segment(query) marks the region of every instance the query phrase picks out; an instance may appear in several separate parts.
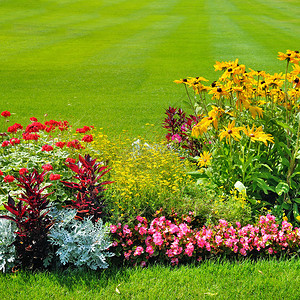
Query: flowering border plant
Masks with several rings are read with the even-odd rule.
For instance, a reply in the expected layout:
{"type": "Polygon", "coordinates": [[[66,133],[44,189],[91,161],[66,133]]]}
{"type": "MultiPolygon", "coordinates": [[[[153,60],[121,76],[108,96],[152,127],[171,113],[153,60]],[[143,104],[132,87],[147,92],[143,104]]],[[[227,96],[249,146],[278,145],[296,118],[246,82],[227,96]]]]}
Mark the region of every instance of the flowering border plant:
{"type": "Polygon", "coordinates": [[[273,255],[278,256],[284,253],[293,254],[298,254],[300,247],[300,229],[283,220],[280,227],[275,221],[275,217],[269,214],[266,216],[261,216],[256,224],[241,227],[239,222],[233,225],[224,220],[220,220],[218,224],[214,226],[203,226],[199,228],[193,226],[193,216],[190,215],[171,220],[163,216],[155,218],[150,223],[145,217],[137,216],[135,225],[121,224],[111,225],[111,231],[114,240],[111,250],[115,252],[120,259],[132,265],[139,264],[144,267],[150,262],[161,261],[170,263],[173,265],[194,261],[200,261],[207,258],[223,255],[239,257],[244,257],[248,256],[252,257],[273,255]]]}
{"type": "Polygon", "coordinates": [[[228,194],[237,184],[246,193],[252,205],[253,211],[257,213],[263,208],[271,209],[274,214],[280,218],[287,216],[293,222],[300,221],[299,209],[300,201],[300,183],[299,179],[300,169],[299,161],[300,157],[300,82],[299,52],[287,50],[286,53],[279,53],[278,59],[287,61],[285,73],[277,73],[271,75],[263,71],[255,71],[251,69],[247,72],[245,65],[239,64],[238,60],[226,62],[216,62],[215,71],[223,71],[222,75],[209,86],[204,85],[205,77],[192,77],[174,81],[184,85],[193,110],[199,122],[185,133],[191,141],[198,139],[200,155],[195,157],[201,170],[193,173],[195,177],[212,182],[216,188],[222,187],[228,194]],[[189,88],[193,90],[193,96],[190,95],[189,88]],[[288,73],[290,64],[293,69],[288,73]]]}

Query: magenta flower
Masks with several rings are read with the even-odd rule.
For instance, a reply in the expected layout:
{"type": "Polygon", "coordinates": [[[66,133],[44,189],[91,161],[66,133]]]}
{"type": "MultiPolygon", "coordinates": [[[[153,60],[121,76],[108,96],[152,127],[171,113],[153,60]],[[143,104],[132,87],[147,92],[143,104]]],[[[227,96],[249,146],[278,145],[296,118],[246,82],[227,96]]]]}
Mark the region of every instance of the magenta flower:
{"type": "Polygon", "coordinates": [[[181,143],[182,141],[182,139],[180,135],[178,134],[174,134],[171,139],[173,140],[171,141],[174,141],[176,143],[181,143]]]}
{"type": "Polygon", "coordinates": [[[144,251],[143,247],[139,246],[138,246],[135,251],[134,254],[134,256],[138,256],[141,255],[144,251]]]}
{"type": "Polygon", "coordinates": [[[111,233],[115,233],[117,230],[117,226],[115,225],[111,225],[110,228],[111,233]]]}

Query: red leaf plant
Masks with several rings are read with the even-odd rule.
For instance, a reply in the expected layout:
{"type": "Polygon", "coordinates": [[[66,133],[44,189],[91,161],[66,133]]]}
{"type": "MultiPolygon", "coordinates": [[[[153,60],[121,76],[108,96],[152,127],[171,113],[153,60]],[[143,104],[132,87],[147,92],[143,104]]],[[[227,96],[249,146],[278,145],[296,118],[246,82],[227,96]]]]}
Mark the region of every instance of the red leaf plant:
{"type": "Polygon", "coordinates": [[[199,151],[202,147],[201,143],[197,140],[192,138],[190,134],[193,126],[197,124],[199,120],[199,116],[190,115],[188,118],[185,113],[182,109],[178,108],[169,107],[165,113],[167,116],[163,123],[163,127],[167,129],[168,132],[165,138],[169,141],[173,140],[176,145],[177,143],[177,148],[181,148],[186,150],[190,156],[196,156],[200,154],[199,151]]]}
{"type": "Polygon", "coordinates": [[[36,169],[31,172],[24,172],[20,177],[15,179],[19,182],[18,186],[23,189],[23,190],[17,202],[8,194],[8,203],[3,205],[10,214],[8,215],[1,215],[0,218],[11,220],[16,223],[17,227],[16,238],[12,245],[14,245],[16,250],[16,268],[26,268],[34,270],[43,268],[43,262],[49,253],[49,244],[47,236],[51,227],[53,224],[53,220],[48,216],[49,202],[46,198],[51,194],[42,194],[45,189],[51,186],[51,185],[40,187],[44,179],[46,173],[44,170],[40,175],[36,169]]]}
{"type": "Polygon", "coordinates": [[[77,213],[76,218],[82,220],[84,217],[91,216],[93,222],[97,222],[99,218],[104,216],[103,210],[105,206],[104,190],[103,186],[114,182],[110,181],[100,181],[105,174],[111,170],[106,168],[108,167],[101,164],[102,163],[97,163],[96,159],[92,159],[88,154],[84,158],[79,155],[79,160],[76,165],[76,163],[70,162],[66,163],[67,167],[77,174],[73,177],[79,181],[79,183],[75,182],[60,181],[66,186],[78,192],[74,195],[76,195],[76,200],[71,200],[71,204],[66,207],[77,209],[77,213]]]}

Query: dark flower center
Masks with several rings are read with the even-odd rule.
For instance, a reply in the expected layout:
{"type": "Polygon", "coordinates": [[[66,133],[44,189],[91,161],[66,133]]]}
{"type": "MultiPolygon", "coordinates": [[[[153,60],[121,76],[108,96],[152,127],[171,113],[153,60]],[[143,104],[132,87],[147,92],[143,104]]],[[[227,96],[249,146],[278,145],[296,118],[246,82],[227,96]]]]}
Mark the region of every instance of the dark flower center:
{"type": "Polygon", "coordinates": [[[223,91],[221,90],[223,89],[219,88],[218,87],[217,92],[221,93],[223,91]]]}
{"type": "Polygon", "coordinates": [[[229,129],[228,132],[228,134],[231,134],[232,132],[233,131],[229,129]]]}

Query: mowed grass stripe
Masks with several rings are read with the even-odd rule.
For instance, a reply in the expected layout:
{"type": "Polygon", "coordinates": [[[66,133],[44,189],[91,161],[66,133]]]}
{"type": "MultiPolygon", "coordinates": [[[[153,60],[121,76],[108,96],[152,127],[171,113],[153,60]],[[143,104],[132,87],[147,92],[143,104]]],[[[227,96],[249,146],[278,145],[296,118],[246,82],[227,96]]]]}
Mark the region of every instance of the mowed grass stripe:
{"type": "MultiPolygon", "coordinates": [[[[273,21],[271,25],[265,22],[267,18],[271,18],[269,11],[265,6],[265,10],[260,9],[260,3],[252,2],[251,9],[238,1],[234,0],[224,5],[223,1],[217,1],[218,10],[214,10],[214,5],[210,5],[211,27],[214,38],[216,50],[216,56],[220,57],[218,60],[232,60],[238,57],[242,63],[246,64],[250,67],[264,69],[269,72],[278,72],[283,64],[276,60],[277,51],[284,51],[289,47],[293,49],[298,46],[300,41],[297,32],[299,29],[291,23],[296,32],[288,36],[282,32],[281,23],[273,21]]],[[[299,19],[294,21],[299,23],[299,19]]]]}
{"type": "MultiPolygon", "coordinates": [[[[256,12],[257,15],[259,15],[263,12],[265,14],[270,16],[270,17],[279,21],[285,20],[287,21],[293,19],[299,19],[299,0],[254,0],[252,1],[247,1],[247,5],[244,6],[245,11],[252,12],[256,12]]],[[[236,2],[235,3],[239,4],[238,0],[232,0],[236,2]]]]}
{"type": "Polygon", "coordinates": [[[284,69],[282,62],[276,60],[277,51],[283,51],[288,47],[295,50],[299,44],[298,29],[287,37],[284,32],[293,31],[294,26],[298,26],[297,9],[295,0],[289,1],[267,0],[262,10],[260,5],[263,1],[248,2],[208,0],[188,2],[181,0],[159,0],[77,1],[73,0],[39,1],[12,0],[0,3],[0,23],[4,13],[7,19],[17,16],[14,21],[0,24],[0,40],[2,48],[0,52],[0,85],[1,109],[16,112],[21,119],[15,120],[23,122],[33,115],[40,117],[45,113],[54,118],[63,118],[79,124],[93,124],[99,127],[109,128],[109,132],[119,132],[123,129],[130,129],[134,135],[145,133],[145,123],[154,123],[160,129],[164,110],[168,105],[188,107],[183,103],[186,99],[184,89],[171,82],[175,79],[191,76],[204,76],[211,80],[215,79],[221,74],[214,72],[213,64],[217,60],[232,60],[236,58],[249,67],[279,72],[284,69]],[[289,9],[294,9],[290,19],[286,16],[289,9]],[[287,27],[276,26],[277,21],[287,27]],[[278,12],[278,7],[282,7],[282,13],[278,12]]]}
{"type": "MultiPolygon", "coordinates": [[[[294,46],[298,44],[300,35],[300,6],[294,9],[290,8],[289,10],[297,14],[295,15],[292,14],[288,16],[281,14],[281,10],[274,8],[270,6],[262,5],[260,1],[251,1],[251,10],[258,12],[254,14],[249,12],[245,18],[239,18],[237,15],[233,16],[236,22],[243,25],[244,28],[248,28],[249,32],[253,35],[260,35],[264,38],[260,39],[263,41],[269,40],[268,36],[274,39],[272,42],[278,42],[280,36],[280,44],[284,44],[287,48],[290,45],[294,46]]],[[[242,9],[242,7],[239,1],[233,0],[236,5],[242,9]]]]}
{"type": "MultiPolygon", "coordinates": [[[[37,40],[33,40],[32,43],[23,46],[23,49],[17,48],[15,55],[10,53],[12,59],[5,62],[12,64],[16,57],[23,53],[22,58],[23,63],[27,65],[34,64],[36,67],[36,57],[42,57],[38,65],[42,65],[43,62],[47,64],[47,60],[51,61],[53,66],[58,58],[69,59],[68,63],[77,63],[100,49],[109,47],[115,42],[120,43],[120,40],[129,36],[136,31],[142,30],[144,26],[148,26],[149,22],[153,22],[159,15],[152,16],[148,6],[140,10],[138,5],[137,11],[126,17],[115,17],[108,19],[98,17],[89,27],[82,28],[82,22],[77,24],[76,27],[72,23],[62,28],[57,27],[54,31],[49,33],[54,36],[54,38],[43,35],[39,35],[37,40]],[[69,55],[67,57],[60,55],[64,52],[69,55]],[[76,51],[68,51],[68,47],[72,50],[75,46],[76,51]]],[[[23,37],[20,33],[21,40],[23,44],[23,37]]],[[[36,24],[33,28],[39,28],[36,24]]],[[[58,64],[64,63],[58,60],[58,64]]],[[[33,36],[37,36],[34,31],[33,36]]],[[[29,30],[29,37],[31,36],[29,30]]]]}
{"type": "MultiPolygon", "coordinates": [[[[87,56],[80,56],[83,60],[87,58],[86,63],[96,67],[97,69],[86,68],[84,61],[76,72],[81,75],[82,81],[79,89],[78,82],[80,80],[79,75],[62,72],[54,72],[50,75],[55,76],[58,95],[54,95],[55,91],[51,89],[47,95],[46,91],[51,84],[45,74],[41,73],[41,79],[37,79],[35,89],[30,93],[25,95],[24,99],[20,99],[21,103],[21,107],[26,103],[26,110],[32,112],[42,97],[44,103],[43,112],[60,109],[69,111],[68,116],[72,115],[73,109],[77,107],[84,108],[84,113],[80,112],[75,118],[81,119],[84,118],[92,122],[97,119],[99,125],[99,117],[92,114],[97,111],[105,114],[106,122],[113,123],[110,117],[117,115],[120,119],[124,120],[127,125],[134,126],[137,121],[137,115],[143,118],[143,125],[148,122],[143,114],[151,109],[148,102],[147,106],[144,101],[139,109],[136,104],[136,99],[135,90],[139,88],[141,80],[150,72],[148,68],[139,65],[148,58],[143,59],[143,55],[152,51],[158,41],[162,39],[172,28],[179,26],[174,20],[178,17],[168,17],[169,9],[179,1],[173,1],[163,4],[158,1],[154,1],[147,8],[142,16],[149,15],[149,21],[143,29],[141,22],[133,23],[137,30],[133,31],[125,24],[119,28],[127,30],[128,38],[124,41],[120,39],[114,39],[120,41],[116,46],[112,45],[106,52],[96,48],[100,57],[93,57],[89,60],[87,56]],[[128,59],[128,54],[136,52],[136,56],[134,55],[128,59]],[[128,62],[128,67],[121,66],[128,62]],[[148,9],[152,7],[153,15],[148,9]],[[148,107],[146,111],[142,109],[144,106],[148,107]],[[86,100],[88,100],[89,105],[85,105],[86,100]],[[117,109],[121,103],[122,109],[117,109]],[[67,85],[63,90],[63,84],[67,85]],[[105,59],[107,55],[110,59],[105,59]],[[39,90],[40,95],[36,95],[39,90]],[[59,101],[57,98],[64,99],[59,101]],[[43,89],[39,88],[43,85],[43,89]]],[[[39,57],[39,64],[33,68],[51,66],[50,69],[56,69],[52,60],[44,59],[40,52],[27,59],[22,59],[27,62],[27,70],[30,62],[34,65],[36,58],[39,57]]],[[[31,84],[34,73],[27,75],[27,80],[20,80],[17,86],[19,91],[31,84]]],[[[62,64],[65,62],[69,63],[67,54],[57,66],[70,67],[62,64]]],[[[13,100],[15,95],[10,91],[7,95],[13,100]]],[[[77,54],[80,50],[82,45],[78,45],[79,50],[75,49],[77,54]]],[[[19,69],[21,64],[19,60],[17,66],[19,69]]],[[[73,61],[69,66],[74,67],[73,61]]],[[[105,36],[112,36],[107,32],[105,36]]],[[[28,57],[33,53],[29,52],[28,57]]]]}
{"type": "MultiPolygon", "coordinates": [[[[228,60],[235,60],[237,57],[241,63],[248,65],[256,61],[256,57],[263,56],[264,61],[266,60],[273,61],[274,57],[270,56],[269,50],[263,47],[259,41],[259,36],[253,37],[250,33],[248,28],[246,29],[242,28],[232,15],[242,19],[247,17],[233,2],[224,2],[220,0],[217,0],[216,6],[207,0],[206,4],[208,8],[208,12],[210,17],[210,34],[212,37],[212,45],[214,56],[217,61],[228,60]]],[[[221,75],[219,71],[215,76],[221,75]]]]}

